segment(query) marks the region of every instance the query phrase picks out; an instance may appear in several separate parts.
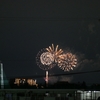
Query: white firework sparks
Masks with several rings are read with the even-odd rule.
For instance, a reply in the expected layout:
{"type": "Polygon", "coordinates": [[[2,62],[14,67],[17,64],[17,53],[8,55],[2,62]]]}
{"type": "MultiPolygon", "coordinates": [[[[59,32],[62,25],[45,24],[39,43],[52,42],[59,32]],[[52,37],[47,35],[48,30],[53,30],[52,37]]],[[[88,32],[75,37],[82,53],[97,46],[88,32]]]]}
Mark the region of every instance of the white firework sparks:
{"type": "Polygon", "coordinates": [[[41,52],[40,50],[36,57],[36,62],[39,67],[44,70],[48,70],[55,66],[54,62],[53,64],[54,59],[52,54],[46,51],[46,49],[42,49],[41,52]]]}
{"type": "Polygon", "coordinates": [[[41,63],[44,65],[48,65],[48,66],[54,62],[54,59],[53,54],[52,54],[48,52],[45,52],[41,54],[40,59],[41,63]]]}

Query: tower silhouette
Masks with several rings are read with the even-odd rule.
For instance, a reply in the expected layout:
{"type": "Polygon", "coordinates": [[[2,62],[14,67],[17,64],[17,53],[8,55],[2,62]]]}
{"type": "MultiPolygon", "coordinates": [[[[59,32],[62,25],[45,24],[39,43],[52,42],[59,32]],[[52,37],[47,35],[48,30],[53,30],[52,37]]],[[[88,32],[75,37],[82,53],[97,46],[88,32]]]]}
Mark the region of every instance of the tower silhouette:
{"type": "Polygon", "coordinates": [[[3,69],[3,63],[0,62],[0,76],[1,80],[0,78],[1,89],[4,89],[4,82],[3,69]]]}

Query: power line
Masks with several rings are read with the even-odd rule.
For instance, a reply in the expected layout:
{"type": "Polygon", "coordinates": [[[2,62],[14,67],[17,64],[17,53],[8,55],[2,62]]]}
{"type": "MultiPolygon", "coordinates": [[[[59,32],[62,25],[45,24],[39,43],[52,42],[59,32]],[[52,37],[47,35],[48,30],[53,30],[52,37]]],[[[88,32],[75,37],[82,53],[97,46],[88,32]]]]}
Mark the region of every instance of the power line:
{"type": "MultiPolygon", "coordinates": [[[[64,76],[71,75],[82,74],[86,74],[93,73],[100,72],[100,70],[95,70],[93,71],[89,71],[79,72],[69,73],[63,74],[59,74],[49,75],[49,77],[50,77],[57,76],[55,77],[60,76],[64,76]]],[[[17,78],[42,78],[46,76],[44,75],[35,75],[31,76],[17,76],[17,78]]]]}
{"type": "Polygon", "coordinates": [[[64,17],[60,18],[56,18],[58,17],[53,18],[41,17],[0,17],[0,21],[73,21],[84,20],[88,21],[93,20],[98,20],[99,22],[100,18],[96,18],[92,17],[94,18],[90,17],[92,18],[88,17],[84,18],[80,17],[66,17],[62,18],[64,17]]]}

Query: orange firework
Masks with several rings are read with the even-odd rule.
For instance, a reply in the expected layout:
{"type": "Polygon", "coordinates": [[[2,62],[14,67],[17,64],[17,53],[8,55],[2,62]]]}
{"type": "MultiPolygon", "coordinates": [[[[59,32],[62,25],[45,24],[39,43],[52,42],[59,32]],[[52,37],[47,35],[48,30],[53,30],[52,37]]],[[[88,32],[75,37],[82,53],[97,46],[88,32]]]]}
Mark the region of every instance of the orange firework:
{"type": "Polygon", "coordinates": [[[62,54],[63,52],[63,50],[62,49],[58,49],[58,44],[54,49],[54,44],[51,45],[53,46],[48,46],[50,47],[45,49],[50,53],[54,55],[53,56],[56,63],[58,56],[62,54]]]}
{"type": "Polygon", "coordinates": [[[77,64],[77,60],[76,56],[71,53],[66,53],[61,55],[60,55],[58,59],[57,58],[57,62],[59,67],[60,68],[65,71],[73,70],[74,66],[75,68],[77,64]]]}
{"type": "Polygon", "coordinates": [[[58,45],[57,44],[54,48],[54,44],[53,44],[47,48],[43,49],[38,53],[36,58],[37,64],[38,66],[44,70],[48,70],[55,66],[56,65],[58,65],[58,67],[65,71],[73,70],[74,66],[75,68],[77,64],[77,59],[76,55],[73,54],[69,52],[65,53],[64,53],[62,49],[58,49],[58,45]]]}

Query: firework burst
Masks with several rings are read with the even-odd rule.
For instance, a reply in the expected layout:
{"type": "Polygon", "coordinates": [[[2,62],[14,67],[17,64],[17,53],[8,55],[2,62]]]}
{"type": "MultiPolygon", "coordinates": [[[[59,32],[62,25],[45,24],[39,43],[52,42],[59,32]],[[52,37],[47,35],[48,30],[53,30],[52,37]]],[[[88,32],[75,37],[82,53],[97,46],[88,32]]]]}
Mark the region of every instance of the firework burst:
{"type": "Polygon", "coordinates": [[[77,60],[76,56],[71,53],[67,53],[60,55],[57,61],[57,63],[59,67],[60,68],[65,71],[73,70],[74,66],[75,68],[77,64],[77,60]]]}
{"type": "Polygon", "coordinates": [[[40,51],[39,52],[36,57],[36,62],[39,67],[44,70],[48,70],[52,68],[52,66],[53,68],[55,64],[53,63],[54,61],[53,55],[50,53],[45,50],[47,49],[43,49],[40,51]]]}
{"type": "Polygon", "coordinates": [[[51,44],[53,45],[48,47],[50,48],[46,48],[47,51],[57,56],[58,55],[62,53],[64,51],[61,49],[58,50],[58,44],[55,49],[54,47],[54,44],[51,44]]]}
{"type": "Polygon", "coordinates": [[[51,45],[53,46],[50,46],[47,48],[46,49],[48,52],[52,54],[55,62],[57,62],[57,59],[59,56],[60,55],[64,52],[63,51],[62,49],[58,49],[58,44],[54,49],[54,44],[51,45]]]}
{"type": "Polygon", "coordinates": [[[44,70],[48,70],[55,66],[56,65],[60,68],[65,71],[73,70],[74,66],[75,68],[77,64],[77,59],[76,55],[73,54],[69,52],[65,53],[64,54],[63,50],[58,48],[58,45],[55,46],[55,48],[53,43],[51,47],[50,45],[48,48],[43,49],[38,53],[36,58],[37,64],[40,68],[44,70]]]}
{"type": "Polygon", "coordinates": [[[45,52],[41,54],[40,59],[42,64],[44,65],[48,65],[48,66],[54,62],[54,58],[52,54],[48,52],[45,52]]]}

